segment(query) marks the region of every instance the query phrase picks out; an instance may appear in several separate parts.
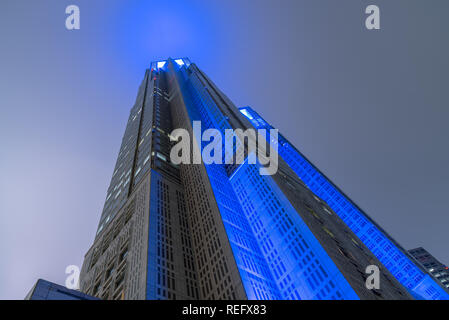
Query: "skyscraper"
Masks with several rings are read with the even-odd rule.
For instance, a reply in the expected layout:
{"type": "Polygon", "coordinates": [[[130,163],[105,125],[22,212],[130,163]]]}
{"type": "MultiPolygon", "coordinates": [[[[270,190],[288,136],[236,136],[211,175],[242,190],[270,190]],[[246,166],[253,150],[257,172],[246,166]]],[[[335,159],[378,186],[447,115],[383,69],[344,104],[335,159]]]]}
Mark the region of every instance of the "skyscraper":
{"type": "Polygon", "coordinates": [[[449,288],[449,267],[443,264],[426,250],[424,248],[421,247],[409,250],[409,252],[418,262],[422,264],[423,267],[447,288],[449,288]]]}
{"type": "MultiPolygon", "coordinates": [[[[250,108],[237,108],[196,65],[185,58],[153,62],[147,71],[130,114],[94,243],[86,255],[81,274],[81,291],[105,299],[408,299],[412,298],[443,299],[449,296],[421,267],[416,265],[403,249],[337,189],[282,136],[278,140],[271,134],[265,136],[268,151],[270,145],[278,148],[277,171],[271,175],[261,175],[259,169],[265,166],[261,160],[252,165],[247,152],[244,163],[217,163],[175,164],[169,156],[173,146],[178,142],[172,133],[174,129],[183,128],[194,138],[190,146],[201,150],[205,143],[195,132],[195,121],[201,122],[201,134],[212,128],[222,133],[230,129],[271,129],[270,125],[250,108]],[[380,289],[368,289],[366,268],[372,265],[380,267],[380,289]],[[337,192],[341,198],[332,197],[337,192]]],[[[250,144],[250,136],[235,143],[250,144]]]]}

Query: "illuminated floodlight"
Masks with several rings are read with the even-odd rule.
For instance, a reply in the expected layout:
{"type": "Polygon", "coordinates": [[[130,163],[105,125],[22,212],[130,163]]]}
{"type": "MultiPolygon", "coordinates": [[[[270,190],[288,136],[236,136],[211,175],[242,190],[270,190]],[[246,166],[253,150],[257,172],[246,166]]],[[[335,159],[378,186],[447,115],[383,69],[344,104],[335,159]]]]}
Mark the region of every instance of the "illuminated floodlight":
{"type": "Polygon", "coordinates": [[[240,109],[240,112],[244,115],[249,119],[253,119],[253,118],[249,112],[248,113],[247,109],[240,109]]]}
{"type": "Polygon", "coordinates": [[[181,68],[184,64],[184,61],[181,59],[176,59],[175,61],[181,68]]]}
{"type": "Polygon", "coordinates": [[[163,68],[165,66],[166,62],[167,61],[160,61],[158,63],[157,61],[157,66],[158,70],[159,68],[163,68]]]}

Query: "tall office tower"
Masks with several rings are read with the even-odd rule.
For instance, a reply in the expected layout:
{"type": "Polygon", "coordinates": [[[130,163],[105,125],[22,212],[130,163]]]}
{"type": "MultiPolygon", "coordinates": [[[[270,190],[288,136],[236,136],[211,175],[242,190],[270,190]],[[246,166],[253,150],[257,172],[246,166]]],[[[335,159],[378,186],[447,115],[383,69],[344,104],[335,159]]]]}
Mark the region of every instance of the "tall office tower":
{"type": "Polygon", "coordinates": [[[447,288],[449,288],[449,267],[445,265],[438,260],[423,248],[419,247],[408,251],[417,261],[423,265],[423,267],[439,281],[441,282],[441,284],[447,288]]]}
{"type": "MultiPolygon", "coordinates": [[[[261,175],[259,170],[266,166],[267,156],[252,164],[252,153],[243,152],[245,162],[219,161],[240,155],[238,146],[250,145],[254,139],[248,130],[245,137],[233,137],[231,152],[217,156],[213,150],[215,162],[198,161],[198,150],[206,150],[210,141],[223,146],[227,140],[208,129],[217,129],[224,137],[227,129],[258,129],[270,127],[251,108],[237,109],[231,102],[195,64],[184,58],[153,62],[147,71],[130,114],[94,243],[86,255],[81,273],[81,291],[105,299],[405,299],[418,298],[441,299],[448,295],[407,257],[407,269],[403,265],[402,249],[391,240],[389,248],[381,252],[373,243],[372,234],[387,237],[381,228],[361,234],[355,218],[346,219],[331,199],[310,184],[310,180],[299,172],[292,158],[298,152],[289,145],[282,136],[279,141],[279,159],[275,163],[278,169],[271,175],[261,175]],[[170,156],[172,147],[186,137],[175,134],[174,129],[182,129],[193,139],[187,144],[194,155],[181,153],[194,163],[175,164],[170,156]],[[380,289],[368,289],[366,268],[372,265],[379,266],[380,289]]],[[[257,143],[264,142],[260,151],[269,151],[268,159],[276,159],[276,150],[268,148],[277,144],[275,132],[265,136],[261,130],[257,143]]],[[[363,215],[366,224],[374,224],[363,215]]]]}

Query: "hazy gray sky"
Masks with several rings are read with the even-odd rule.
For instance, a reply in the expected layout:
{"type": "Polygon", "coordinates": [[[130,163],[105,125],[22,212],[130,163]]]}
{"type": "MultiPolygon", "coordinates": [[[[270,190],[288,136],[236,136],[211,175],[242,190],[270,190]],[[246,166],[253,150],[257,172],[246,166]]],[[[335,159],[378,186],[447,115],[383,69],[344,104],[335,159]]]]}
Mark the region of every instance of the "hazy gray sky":
{"type": "Polygon", "coordinates": [[[2,0],[0,4],[0,257],[0,298],[23,298],[36,280],[42,278],[63,284],[65,267],[70,264],[81,265],[84,254],[92,243],[130,108],[134,102],[139,84],[150,61],[167,57],[187,56],[199,65],[238,106],[250,105],[278,129],[405,248],[423,246],[443,262],[449,263],[447,245],[449,182],[449,105],[449,36],[449,1],[375,0],[244,1],[238,0],[145,1],[79,0],[2,0]],[[377,4],[381,10],[381,31],[367,31],[364,27],[364,9],[369,4],[377,4]],[[78,4],[81,11],[81,31],[65,30],[65,7],[70,4],[78,4]]]}

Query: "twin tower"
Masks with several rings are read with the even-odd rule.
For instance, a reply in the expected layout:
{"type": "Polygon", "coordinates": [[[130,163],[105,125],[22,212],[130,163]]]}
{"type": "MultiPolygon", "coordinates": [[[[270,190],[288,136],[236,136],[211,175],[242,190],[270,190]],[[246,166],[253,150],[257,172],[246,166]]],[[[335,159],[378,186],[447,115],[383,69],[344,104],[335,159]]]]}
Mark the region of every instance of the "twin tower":
{"type": "Polygon", "coordinates": [[[371,299],[449,299],[449,294],[414,259],[281,135],[274,141],[267,136],[267,144],[277,144],[277,172],[271,175],[260,175],[260,162],[252,164],[247,161],[235,164],[224,163],[174,164],[169,155],[175,142],[171,134],[174,129],[185,128],[193,137],[193,122],[201,121],[201,130],[216,129],[222,132],[228,129],[274,129],[250,107],[238,109],[195,64],[183,58],[154,62],[147,71],[130,114],[109,188],[94,243],[87,253],[82,267],[80,284],[82,292],[104,299],[371,299]],[[370,278],[377,277],[378,286],[373,287],[368,285],[370,278]],[[380,272],[366,273],[377,268],[380,272]]]}

